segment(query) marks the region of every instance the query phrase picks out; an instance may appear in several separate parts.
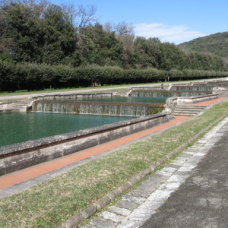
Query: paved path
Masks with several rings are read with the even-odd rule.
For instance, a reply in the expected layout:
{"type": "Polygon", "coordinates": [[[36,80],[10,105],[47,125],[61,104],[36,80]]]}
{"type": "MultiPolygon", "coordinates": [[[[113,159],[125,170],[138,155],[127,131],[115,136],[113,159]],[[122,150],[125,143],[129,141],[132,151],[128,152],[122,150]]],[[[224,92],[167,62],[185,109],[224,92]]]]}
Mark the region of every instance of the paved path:
{"type": "MultiPolygon", "coordinates": [[[[37,93],[28,94],[16,95],[4,96],[0,96],[0,100],[2,101],[7,100],[22,99],[26,99],[33,96],[47,95],[62,94],[82,93],[88,93],[95,92],[112,90],[125,89],[129,89],[133,87],[156,87],[161,86],[161,84],[157,83],[149,83],[145,84],[138,84],[127,86],[118,86],[102,88],[78,89],[67,91],[51,92],[41,93],[43,92],[37,93]]],[[[194,80],[186,82],[181,81],[175,82],[170,82],[170,84],[178,84],[194,82],[201,82],[204,80],[194,80]]],[[[205,80],[208,81],[213,81],[218,79],[208,79],[210,80],[205,80]]],[[[167,84],[166,83],[162,85],[169,85],[167,84]]],[[[225,78],[221,78],[221,80],[223,79],[227,79],[225,78]]]]}
{"type": "Polygon", "coordinates": [[[26,99],[30,97],[34,97],[44,95],[49,95],[62,94],[62,95],[80,93],[88,93],[99,92],[99,91],[103,92],[111,90],[125,89],[129,89],[133,87],[156,87],[161,85],[159,84],[143,84],[141,85],[121,86],[114,87],[98,88],[82,89],[78,89],[67,91],[49,92],[44,92],[28,94],[17,95],[1,96],[0,95],[0,99],[1,101],[13,99],[26,99]]]}
{"type": "Polygon", "coordinates": [[[195,228],[202,227],[213,228],[215,227],[228,228],[228,170],[227,166],[228,162],[228,117],[222,121],[195,144],[187,149],[176,159],[168,165],[151,176],[138,187],[123,196],[114,204],[95,216],[85,228],[99,228],[103,227],[112,228],[135,228],[139,227],[144,228],[195,228]]]}
{"type": "MultiPolygon", "coordinates": [[[[100,156],[110,151],[110,152],[123,146],[136,141],[152,134],[168,128],[187,120],[190,117],[184,116],[178,116],[170,121],[146,130],[135,133],[91,148],[50,161],[39,164],[22,170],[5,175],[0,177],[0,199],[14,194],[20,192],[45,180],[52,178],[57,175],[64,173],[77,166],[92,159],[95,159],[100,156]]],[[[219,102],[224,98],[219,98],[217,99],[211,100],[204,102],[204,105],[210,105],[219,102]]]]}
{"type": "MultiPolygon", "coordinates": [[[[206,227],[215,228],[219,227],[224,228],[228,228],[228,152],[228,121],[223,128],[219,130],[216,137],[221,138],[210,150],[206,156],[194,170],[191,175],[184,184],[180,187],[178,191],[171,195],[167,202],[141,227],[143,228],[150,228],[154,227],[164,228],[168,228],[172,227],[179,228],[183,227],[188,228],[206,227]]],[[[213,137],[212,142],[207,142],[213,144],[215,139],[213,137]]]]}
{"type": "Polygon", "coordinates": [[[218,102],[224,99],[223,97],[218,97],[218,98],[206,101],[198,102],[199,103],[194,103],[191,105],[200,106],[208,106],[218,102]]]}

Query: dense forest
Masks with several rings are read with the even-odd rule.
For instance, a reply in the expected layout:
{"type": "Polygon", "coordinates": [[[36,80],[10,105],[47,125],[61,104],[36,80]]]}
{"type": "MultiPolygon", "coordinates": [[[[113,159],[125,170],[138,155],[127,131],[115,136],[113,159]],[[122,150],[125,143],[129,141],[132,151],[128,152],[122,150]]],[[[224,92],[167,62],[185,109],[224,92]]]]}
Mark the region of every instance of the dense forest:
{"type": "Polygon", "coordinates": [[[224,76],[227,66],[221,57],[211,54],[206,54],[195,52],[184,52],[176,45],[169,43],[162,43],[158,38],[151,38],[135,37],[133,27],[123,21],[117,24],[106,23],[102,25],[96,19],[96,12],[95,7],[88,7],[78,6],[78,7],[54,5],[45,1],[19,0],[15,1],[2,1],[0,7],[0,90],[33,89],[38,88],[53,87],[80,86],[96,84],[117,83],[127,83],[151,81],[159,81],[168,80],[173,77],[178,79],[193,78],[203,78],[224,76]]]}
{"type": "Polygon", "coordinates": [[[183,49],[184,50],[188,50],[201,52],[208,53],[212,53],[222,57],[228,58],[228,32],[224,32],[222,33],[218,33],[203,37],[198,38],[191,41],[180,44],[179,47],[183,49]]]}

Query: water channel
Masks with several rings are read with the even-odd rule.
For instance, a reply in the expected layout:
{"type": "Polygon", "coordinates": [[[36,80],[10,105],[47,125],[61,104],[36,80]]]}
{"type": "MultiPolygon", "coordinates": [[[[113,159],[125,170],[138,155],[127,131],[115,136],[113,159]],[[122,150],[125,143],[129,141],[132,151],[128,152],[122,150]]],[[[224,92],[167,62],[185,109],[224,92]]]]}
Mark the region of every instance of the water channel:
{"type": "Polygon", "coordinates": [[[201,89],[192,87],[176,86],[172,91],[148,89],[150,90],[140,89],[136,90],[129,96],[113,96],[110,94],[101,95],[93,94],[70,95],[64,96],[60,95],[42,98],[33,105],[31,113],[6,113],[0,114],[0,147],[3,146],[26,141],[37,139],[54,135],[67,133],[75,131],[94,127],[134,118],[138,116],[143,116],[153,114],[162,110],[167,98],[177,91],[182,91],[186,92],[186,96],[190,96],[189,89],[193,92],[208,93],[212,92],[210,87],[201,89]]]}
{"type": "MultiPolygon", "coordinates": [[[[134,118],[134,116],[115,116],[112,111],[111,115],[98,115],[84,115],[83,113],[79,115],[74,113],[75,114],[66,114],[67,112],[66,108],[64,104],[66,104],[72,101],[75,101],[75,96],[71,99],[68,95],[68,97],[55,97],[53,101],[56,102],[58,107],[58,102],[63,103],[61,107],[63,106],[65,113],[36,112],[20,113],[4,113],[0,114],[0,146],[4,146],[12,144],[41,138],[55,135],[62,134],[84,129],[100,126],[125,120],[134,118]]],[[[118,103],[127,104],[133,104],[141,110],[143,107],[139,106],[145,104],[145,105],[154,104],[164,104],[167,98],[168,97],[138,97],[104,96],[82,96],[80,99],[76,98],[78,102],[93,102],[111,105],[111,109],[115,109],[114,104],[120,104],[118,103]]],[[[127,109],[131,109],[135,112],[136,108],[134,107],[127,107],[127,109]]],[[[97,114],[93,109],[90,114],[97,114]]]]}
{"type": "Polygon", "coordinates": [[[0,114],[0,146],[3,146],[30,140],[38,139],[44,137],[71,132],[88,128],[99,126],[129,119],[132,119],[132,117],[105,116],[78,115],[72,114],[38,113],[6,113],[4,114],[0,114]]]}

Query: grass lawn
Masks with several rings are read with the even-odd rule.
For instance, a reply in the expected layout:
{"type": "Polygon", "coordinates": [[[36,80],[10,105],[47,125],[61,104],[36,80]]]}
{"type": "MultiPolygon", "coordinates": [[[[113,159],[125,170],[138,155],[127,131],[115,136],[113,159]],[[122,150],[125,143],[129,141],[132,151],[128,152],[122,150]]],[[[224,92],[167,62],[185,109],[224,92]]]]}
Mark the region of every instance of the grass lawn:
{"type": "Polygon", "coordinates": [[[228,101],[216,105],[202,115],[192,120],[186,122],[178,126],[169,129],[157,135],[152,136],[142,141],[137,142],[97,160],[88,163],[76,168],[65,174],[50,180],[31,188],[25,192],[0,200],[0,227],[55,227],[79,211],[122,184],[128,180],[132,176],[145,169],[162,157],[179,146],[211,123],[217,120],[221,116],[228,115],[228,101]]]}
{"type": "MultiPolygon", "coordinates": [[[[155,84],[153,85],[160,84],[160,82],[157,83],[153,82],[154,83],[149,83],[133,84],[129,84],[111,85],[98,86],[90,87],[69,88],[55,89],[51,89],[35,90],[29,91],[25,90],[21,90],[13,92],[0,92],[0,97],[3,96],[10,96],[35,94],[38,93],[53,93],[60,92],[75,91],[85,89],[107,89],[105,88],[109,89],[117,87],[123,87],[130,86],[128,87],[140,86],[150,85],[155,84]]],[[[163,82],[166,83],[179,83],[195,81],[207,81],[205,80],[200,79],[198,80],[191,80],[181,81],[177,81],[163,82]]]]}
{"type": "Polygon", "coordinates": [[[60,92],[75,91],[85,89],[87,90],[92,89],[108,89],[117,87],[134,86],[141,86],[146,84],[144,83],[142,84],[129,84],[111,85],[98,86],[88,87],[81,87],[69,88],[51,89],[35,90],[29,91],[25,90],[21,90],[12,92],[0,92],[0,97],[3,96],[10,96],[31,94],[42,93],[53,93],[60,92]]]}

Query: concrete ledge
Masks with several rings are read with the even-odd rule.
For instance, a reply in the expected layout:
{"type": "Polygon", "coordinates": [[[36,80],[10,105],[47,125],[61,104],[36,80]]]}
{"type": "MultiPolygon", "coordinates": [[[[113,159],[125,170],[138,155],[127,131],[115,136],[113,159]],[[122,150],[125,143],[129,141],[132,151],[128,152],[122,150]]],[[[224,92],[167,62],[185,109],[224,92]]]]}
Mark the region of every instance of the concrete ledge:
{"type": "Polygon", "coordinates": [[[43,95],[35,96],[30,97],[30,100],[34,101],[39,100],[59,100],[69,98],[67,99],[79,100],[83,99],[85,96],[86,98],[93,97],[110,97],[114,94],[112,93],[72,93],[68,94],[54,93],[56,94],[46,95],[47,94],[43,95]]]}
{"type": "Polygon", "coordinates": [[[79,151],[116,139],[157,125],[166,122],[170,119],[170,115],[166,113],[161,113],[153,115],[139,118],[106,125],[89,129],[77,131],[71,133],[53,136],[36,140],[24,142],[2,147],[0,147],[0,175],[2,175],[46,161],[79,151]]]}

